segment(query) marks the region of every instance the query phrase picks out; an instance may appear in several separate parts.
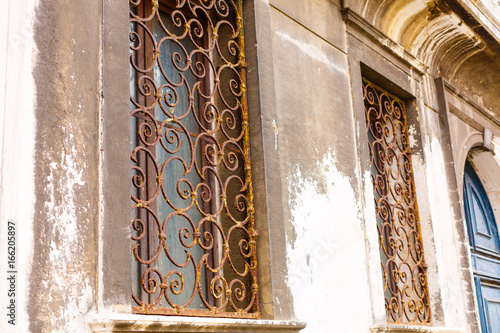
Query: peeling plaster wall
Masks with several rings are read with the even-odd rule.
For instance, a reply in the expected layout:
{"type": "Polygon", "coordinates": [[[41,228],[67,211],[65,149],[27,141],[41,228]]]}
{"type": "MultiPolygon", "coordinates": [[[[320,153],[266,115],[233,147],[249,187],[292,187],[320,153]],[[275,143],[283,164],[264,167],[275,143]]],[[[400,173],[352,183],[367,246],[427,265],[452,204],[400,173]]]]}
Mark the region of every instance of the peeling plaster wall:
{"type": "Polygon", "coordinates": [[[297,1],[271,1],[271,24],[273,32],[273,53],[277,110],[278,116],[276,122],[282,181],[283,205],[285,212],[287,273],[285,277],[292,295],[294,313],[299,320],[308,322],[304,332],[329,332],[333,322],[338,332],[367,332],[372,322],[371,303],[365,244],[365,233],[360,200],[357,152],[354,121],[350,94],[349,71],[346,53],[345,26],[339,18],[334,19],[340,9],[330,2],[317,0],[304,3],[297,1]],[[325,21],[324,16],[333,18],[325,21]]]}
{"type": "Polygon", "coordinates": [[[316,162],[316,168],[322,171],[312,176],[306,176],[302,168],[296,165],[289,170],[288,183],[290,196],[291,222],[296,235],[296,239],[287,239],[288,282],[292,291],[295,312],[299,319],[309,322],[305,332],[325,332],[333,321],[341,332],[365,332],[371,323],[369,296],[370,292],[365,271],[365,247],[360,245],[364,243],[364,231],[360,224],[361,219],[358,201],[349,177],[339,172],[335,153],[331,151],[323,159],[316,162]]]}
{"type": "MultiPolygon", "coordinates": [[[[359,165],[352,115],[344,112],[352,109],[347,99],[351,92],[345,90],[348,78],[344,57],[349,51],[340,37],[334,38],[324,31],[344,31],[345,27],[334,21],[320,23],[320,17],[333,16],[322,1],[308,1],[309,7],[302,10],[297,1],[272,0],[271,4],[277,109],[278,147],[281,158],[281,173],[287,176],[283,186],[287,245],[288,281],[293,298],[293,306],[298,319],[309,322],[306,331],[325,331],[332,320],[339,324],[340,331],[365,332],[371,324],[385,321],[379,262],[377,232],[375,227],[369,171],[362,177],[356,169],[359,165]],[[370,316],[360,316],[357,321],[350,318],[357,287],[366,294],[358,308],[372,311],[370,316]],[[337,247],[352,256],[347,271],[338,257],[337,247]],[[353,221],[348,232],[338,221],[353,221]],[[337,309],[335,302],[329,303],[332,297],[340,299],[343,307],[337,309]],[[361,207],[361,187],[365,190],[365,207],[361,207]],[[337,272],[335,268],[344,270],[345,276],[337,272]],[[327,315],[320,304],[329,308],[327,315]]],[[[434,325],[460,329],[464,332],[477,332],[477,317],[474,308],[466,241],[454,189],[446,170],[450,162],[444,148],[443,137],[433,74],[440,75],[440,70],[451,78],[458,72],[462,76],[454,81],[474,87],[474,100],[479,101],[482,94],[488,101],[482,105],[493,105],[496,97],[472,80],[465,82],[472,63],[483,57],[475,33],[456,15],[439,8],[434,17],[428,1],[346,1],[346,6],[353,8],[366,19],[429,66],[429,72],[419,79],[411,82],[410,87],[418,105],[420,127],[410,127],[410,143],[416,150],[413,159],[423,241],[427,260],[434,325]]],[[[464,133],[451,122],[451,130],[464,133]]]]}
{"type": "Polygon", "coordinates": [[[93,221],[86,220],[82,221],[80,216],[88,213],[90,206],[78,201],[78,192],[85,189],[86,181],[83,175],[86,164],[86,159],[84,151],[78,150],[73,133],[73,126],[68,124],[68,129],[62,126],[62,134],[66,139],[64,150],[59,159],[49,164],[49,173],[46,179],[46,193],[49,199],[44,202],[43,213],[47,214],[47,224],[43,229],[41,234],[48,258],[46,265],[50,273],[40,281],[42,285],[43,302],[48,302],[40,311],[44,331],[65,332],[86,332],[84,315],[92,308],[95,290],[92,278],[86,275],[92,271],[96,258],[94,253],[90,252],[91,258],[82,257],[82,248],[87,247],[83,244],[88,241],[80,237],[87,232],[89,227],[81,224],[89,224],[93,221]],[[85,267],[82,272],[81,266],[85,267]]]}
{"type": "Polygon", "coordinates": [[[36,8],[34,31],[35,41],[38,52],[33,73],[36,89],[35,109],[36,129],[36,140],[34,158],[35,211],[32,230],[34,234],[34,253],[25,293],[28,298],[29,332],[90,332],[90,328],[86,322],[86,315],[95,308],[97,287],[96,278],[97,267],[98,185],[98,127],[100,75],[99,71],[100,27],[100,1],[78,1],[48,0],[40,2],[36,8]]]}

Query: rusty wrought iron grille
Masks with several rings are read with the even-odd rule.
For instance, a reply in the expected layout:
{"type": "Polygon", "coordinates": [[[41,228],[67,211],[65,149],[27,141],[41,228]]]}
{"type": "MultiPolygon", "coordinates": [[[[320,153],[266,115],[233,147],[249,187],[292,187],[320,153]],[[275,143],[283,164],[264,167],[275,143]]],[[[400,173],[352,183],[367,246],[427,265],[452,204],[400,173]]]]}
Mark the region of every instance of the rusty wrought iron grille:
{"type": "Polygon", "coordinates": [[[246,71],[242,11],[242,0],[174,0],[160,2],[156,0],[130,0],[130,19],[131,161],[132,248],[134,283],[132,293],[134,313],[151,314],[260,318],[256,252],[257,232],[255,228],[249,146],[249,134],[246,95],[246,71]]]}
{"type": "Polygon", "coordinates": [[[371,178],[373,183],[381,259],[383,274],[385,305],[388,322],[402,324],[429,324],[431,320],[426,271],[427,267],[424,258],[415,191],[407,125],[404,102],[363,78],[364,101],[371,160],[371,178]]]}

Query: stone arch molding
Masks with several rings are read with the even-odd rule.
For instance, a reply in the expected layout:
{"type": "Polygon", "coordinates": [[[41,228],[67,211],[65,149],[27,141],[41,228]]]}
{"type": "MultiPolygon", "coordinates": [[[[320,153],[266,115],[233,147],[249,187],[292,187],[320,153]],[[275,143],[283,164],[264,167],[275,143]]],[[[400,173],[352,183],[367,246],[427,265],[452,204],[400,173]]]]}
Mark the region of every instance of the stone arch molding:
{"type": "Polygon", "coordinates": [[[500,91],[500,35],[495,36],[490,33],[486,26],[478,28],[478,21],[467,12],[461,4],[463,0],[343,0],[343,6],[351,9],[380,31],[422,62],[426,66],[428,74],[434,77],[443,77],[470,97],[479,105],[487,110],[500,115],[498,110],[499,98],[496,92],[500,91]]]}
{"type": "MultiPolygon", "coordinates": [[[[458,175],[457,184],[461,194],[463,190],[462,188],[463,182],[464,168],[467,157],[473,152],[478,151],[484,148],[478,148],[483,146],[483,134],[478,131],[473,131],[464,137],[460,145],[456,145],[463,148],[457,155],[455,162],[456,175],[458,175]]],[[[460,198],[463,198],[462,194],[460,198]]]]}
{"type": "Polygon", "coordinates": [[[500,225],[500,156],[490,151],[480,148],[472,148],[469,152],[468,156],[485,189],[491,204],[495,217],[496,223],[500,225]]]}

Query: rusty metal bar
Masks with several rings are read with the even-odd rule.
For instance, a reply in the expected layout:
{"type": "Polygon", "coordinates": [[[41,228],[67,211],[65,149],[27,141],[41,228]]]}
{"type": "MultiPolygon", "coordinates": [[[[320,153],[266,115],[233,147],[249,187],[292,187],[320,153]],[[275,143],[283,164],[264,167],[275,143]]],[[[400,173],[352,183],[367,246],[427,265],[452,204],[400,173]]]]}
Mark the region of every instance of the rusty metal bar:
{"type": "Polygon", "coordinates": [[[132,293],[134,313],[197,316],[260,318],[259,293],[257,273],[256,240],[258,233],[255,227],[246,88],[246,66],[244,48],[242,0],[173,0],[159,2],[155,0],[130,0],[131,139],[132,181],[132,253],[134,261],[134,276],[138,277],[132,293]]]}
{"type": "Polygon", "coordinates": [[[367,132],[370,145],[371,169],[371,178],[373,183],[381,259],[383,275],[385,304],[388,322],[398,324],[430,324],[431,318],[427,280],[427,267],[424,257],[415,191],[405,107],[405,102],[363,78],[364,100],[367,132]]]}

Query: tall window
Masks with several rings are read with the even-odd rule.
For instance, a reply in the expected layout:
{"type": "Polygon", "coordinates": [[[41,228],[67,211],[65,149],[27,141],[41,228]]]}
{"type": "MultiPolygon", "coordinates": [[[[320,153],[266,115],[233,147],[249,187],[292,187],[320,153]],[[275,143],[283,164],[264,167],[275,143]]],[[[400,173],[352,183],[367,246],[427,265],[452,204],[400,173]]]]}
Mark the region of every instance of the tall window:
{"type": "Polygon", "coordinates": [[[410,151],[404,102],[363,78],[364,100],[368,139],[370,144],[371,166],[371,176],[374,192],[382,271],[383,269],[385,305],[388,322],[401,324],[410,323],[430,323],[430,310],[426,272],[418,214],[410,151]]]}
{"type": "Polygon", "coordinates": [[[130,54],[132,195],[132,252],[135,284],[132,293],[135,313],[256,318],[260,317],[256,254],[256,231],[254,221],[249,145],[248,118],[246,100],[246,73],[242,13],[242,0],[173,0],[159,2],[155,0],[130,0],[130,54]]]}
{"type": "Polygon", "coordinates": [[[464,194],[464,207],[468,230],[471,251],[473,274],[480,318],[482,331],[484,333],[489,333],[498,332],[500,328],[500,241],[497,224],[486,192],[472,165],[466,161],[463,186],[464,194]]]}

